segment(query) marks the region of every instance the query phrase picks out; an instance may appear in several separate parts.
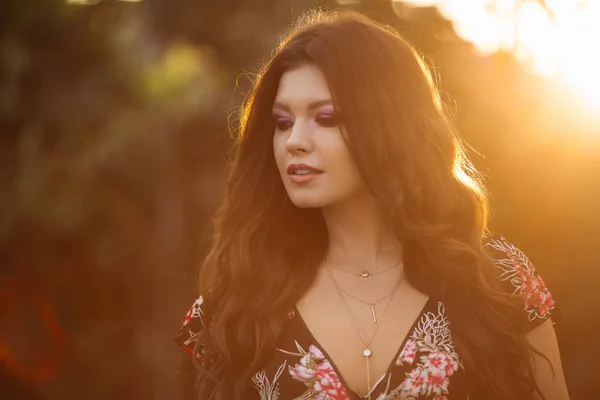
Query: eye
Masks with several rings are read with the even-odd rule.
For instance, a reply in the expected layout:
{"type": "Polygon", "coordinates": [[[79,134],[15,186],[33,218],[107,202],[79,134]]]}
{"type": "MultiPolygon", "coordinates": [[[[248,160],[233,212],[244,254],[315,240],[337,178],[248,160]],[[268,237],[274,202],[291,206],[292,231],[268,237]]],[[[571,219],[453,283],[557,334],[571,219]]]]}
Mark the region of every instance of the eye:
{"type": "Polygon", "coordinates": [[[277,131],[285,131],[289,129],[293,126],[293,122],[290,119],[286,118],[279,117],[275,117],[273,125],[277,131]]]}
{"type": "Polygon", "coordinates": [[[340,122],[338,117],[334,114],[320,114],[316,116],[315,121],[320,125],[324,127],[336,127],[340,125],[340,122]]]}

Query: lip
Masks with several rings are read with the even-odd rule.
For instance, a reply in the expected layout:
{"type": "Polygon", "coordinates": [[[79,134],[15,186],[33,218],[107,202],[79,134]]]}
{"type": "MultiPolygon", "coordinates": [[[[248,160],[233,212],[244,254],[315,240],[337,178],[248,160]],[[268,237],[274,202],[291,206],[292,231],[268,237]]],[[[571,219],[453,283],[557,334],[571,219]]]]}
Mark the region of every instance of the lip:
{"type": "Polygon", "coordinates": [[[308,170],[312,173],[322,173],[323,171],[309,165],[301,163],[298,164],[294,163],[295,164],[290,164],[287,169],[287,174],[292,175],[294,170],[308,170]]]}
{"type": "Polygon", "coordinates": [[[291,181],[295,183],[306,183],[311,181],[315,179],[320,174],[325,172],[321,170],[306,164],[290,164],[287,169],[288,176],[291,181]],[[296,175],[292,172],[295,170],[307,170],[311,172],[308,174],[300,175],[296,175]]]}

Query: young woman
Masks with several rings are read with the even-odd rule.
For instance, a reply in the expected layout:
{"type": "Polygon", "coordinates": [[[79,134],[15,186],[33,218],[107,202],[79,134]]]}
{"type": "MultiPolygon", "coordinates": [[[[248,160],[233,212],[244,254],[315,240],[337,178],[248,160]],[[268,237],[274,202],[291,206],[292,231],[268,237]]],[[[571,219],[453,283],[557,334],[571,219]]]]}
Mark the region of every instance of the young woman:
{"type": "Polygon", "coordinates": [[[524,254],[500,236],[489,236],[486,229],[487,208],[484,191],[449,121],[428,69],[412,47],[394,31],[357,14],[347,13],[313,13],[303,17],[262,70],[242,114],[237,151],[229,175],[226,195],[217,216],[214,241],[200,273],[200,296],[187,315],[177,340],[197,357],[199,399],[436,399],[568,399],[551,317],[555,307],[550,294],[524,254]]]}

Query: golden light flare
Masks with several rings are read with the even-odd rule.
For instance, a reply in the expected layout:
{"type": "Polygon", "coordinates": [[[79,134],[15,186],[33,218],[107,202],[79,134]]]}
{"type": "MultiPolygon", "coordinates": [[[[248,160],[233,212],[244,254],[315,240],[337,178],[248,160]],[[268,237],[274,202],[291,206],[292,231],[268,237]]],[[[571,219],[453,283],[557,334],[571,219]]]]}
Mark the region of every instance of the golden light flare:
{"type": "Polygon", "coordinates": [[[436,6],[445,17],[452,21],[458,35],[467,41],[472,42],[481,53],[488,54],[501,50],[513,53],[519,61],[541,74],[554,77],[569,84],[596,109],[600,109],[600,53],[597,49],[600,41],[600,0],[469,0],[405,0],[404,3],[416,6],[436,6]]]}

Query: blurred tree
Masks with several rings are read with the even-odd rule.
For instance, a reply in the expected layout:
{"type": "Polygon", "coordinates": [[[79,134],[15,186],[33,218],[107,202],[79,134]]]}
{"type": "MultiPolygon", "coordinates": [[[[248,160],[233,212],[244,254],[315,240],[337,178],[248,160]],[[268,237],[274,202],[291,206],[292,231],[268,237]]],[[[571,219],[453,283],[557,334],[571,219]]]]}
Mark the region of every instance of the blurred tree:
{"type": "MultiPolygon", "coordinates": [[[[156,321],[151,308],[164,275],[164,255],[156,234],[157,199],[163,187],[155,178],[165,178],[158,156],[167,138],[165,128],[198,103],[181,89],[198,76],[192,71],[184,77],[172,73],[173,62],[152,51],[151,44],[142,45],[143,16],[141,7],[105,3],[92,7],[76,7],[59,0],[3,1],[0,6],[0,189],[0,288],[2,293],[0,359],[6,373],[50,399],[148,398],[156,392],[157,364],[163,365],[167,359],[156,359],[152,347],[156,346],[154,332],[143,330],[156,321]],[[179,98],[176,109],[163,104],[161,99],[179,98]],[[165,77],[156,78],[156,67],[165,77]]],[[[0,388],[3,395],[17,399],[17,386],[0,388]]],[[[11,379],[2,380],[7,386],[11,379]]],[[[170,390],[176,396],[176,387],[170,390]]]]}

